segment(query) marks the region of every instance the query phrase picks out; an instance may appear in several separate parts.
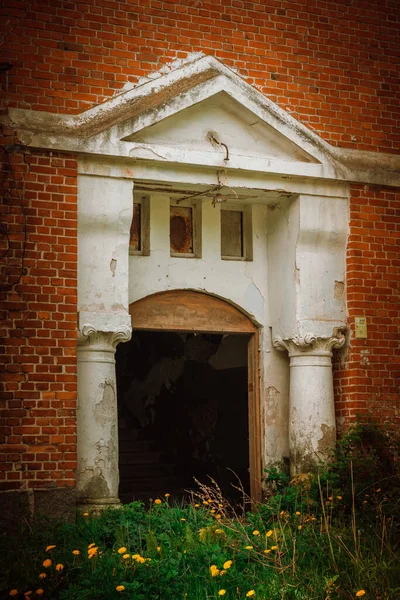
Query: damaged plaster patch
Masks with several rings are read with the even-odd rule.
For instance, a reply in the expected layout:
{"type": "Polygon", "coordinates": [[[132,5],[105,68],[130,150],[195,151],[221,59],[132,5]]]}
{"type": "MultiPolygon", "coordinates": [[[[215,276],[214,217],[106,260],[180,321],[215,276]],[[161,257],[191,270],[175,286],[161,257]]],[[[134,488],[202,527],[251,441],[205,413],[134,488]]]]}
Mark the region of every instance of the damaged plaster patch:
{"type": "Polygon", "coordinates": [[[331,451],[334,446],[336,439],[336,431],[334,426],[329,426],[325,424],[321,424],[321,428],[322,436],[320,440],[318,440],[318,451],[324,455],[326,455],[331,451]]]}
{"type": "Polygon", "coordinates": [[[334,298],[338,300],[344,299],[343,298],[345,289],[344,282],[340,281],[335,281],[334,286],[334,298]]]}
{"type": "Polygon", "coordinates": [[[112,274],[112,277],[115,277],[115,273],[117,265],[117,260],[115,259],[111,259],[110,265],[110,269],[112,274]]]}
{"type": "Polygon", "coordinates": [[[105,380],[103,384],[102,382],[99,387],[103,388],[103,393],[98,396],[101,397],[101,401],[96,403],[94,409],[94,416],[98,424],[104,425],[108,423],[110,418],[113,414],[115,409],[116,399],[115,389],[114,386],[114,382],[110,380],[105,380]]]}

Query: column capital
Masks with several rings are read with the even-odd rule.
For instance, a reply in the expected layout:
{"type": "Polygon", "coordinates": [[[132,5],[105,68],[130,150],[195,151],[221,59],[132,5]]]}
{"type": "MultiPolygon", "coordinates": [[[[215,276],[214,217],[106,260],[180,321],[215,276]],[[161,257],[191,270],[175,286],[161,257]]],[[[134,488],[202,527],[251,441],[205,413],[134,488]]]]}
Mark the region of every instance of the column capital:
{"type": "Polygon", "coordinates": [[[313,356],[332,357],[332,350],[343,347],[346,341],[345,328],[335,328],[331,337],[318,337],[312,333],[308,333],[301,335],[297,334],[290,338],[283,338],[279,336],[273,337],[273,344],[274,348],[280,351],[287,351],[290,358],[305,356],[313,356]]]}
{"type": "Polygon", "coordinates": [[[84,323],[81,327],[78,338],[78,343],[81,348],[106,352],[114,352],[119,342],[127,342],[131,339],[132,329],[126,325],[122,325],[112,331],[106,331],[97,329],[92,323],[84,323]]]}

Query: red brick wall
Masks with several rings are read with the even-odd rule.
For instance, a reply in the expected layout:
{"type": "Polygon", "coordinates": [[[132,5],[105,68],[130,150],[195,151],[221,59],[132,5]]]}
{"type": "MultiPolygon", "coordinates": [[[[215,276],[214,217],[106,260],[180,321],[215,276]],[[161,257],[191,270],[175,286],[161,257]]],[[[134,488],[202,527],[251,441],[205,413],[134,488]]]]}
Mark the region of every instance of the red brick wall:
{"type": "Polygon", "coordinates": [[[10,103],[15,106],[55,112],[79,112],[119,92],[124,84],[161,67],[165,63],[197,50],[212,54],[232,67],[274,101],[332,144],[361,149],[398,152],[400,137],[400,105],[398,101],[399,21],[398,0],[270,0],[263,2],[236,0],[82,0],[78,2],[62,0],[4,0],[0,15],[0,33],[5,37],[2,47],[2,59],[15,65],[7,75],[3,75],[10,103]]]}
{"type": "Polygon", "coordinates": [[[77,248],[76,161],[71,157],[32,151],[20,151],[12,145],[12,136],[3,138],[6,148],[1,153],[1,220],[3,225],[1,230],[0,351],[5,363],[0,400],[0,489],[13,489],[54,487],[56,480],[63,486],[74,486],[74,470],[76,466],[76,376],[77,248]]]}
{"type": "MultiPolygon", "coordinates": [[[[3,110],[8,106],[55,112],[78,113],[120,92],[124,86],[174,60],[200,51],[220,59],[285,110],[335,146],[399,153],[400,114],[398,70],[400,30],[398,0],[269,0],[265,2],[234,0],[85,0],[4,0],[0,9],[0,58],[14,67],[0,74],[3,110]]],[[[1,160],[6,162],[3,178],[3,214],[11,241],[11,250],[0,262],[5,286],[20,274],[24,238],[21,198],[26,210],[27,237],[23,276],[18,284],[2,291],[2,330],[8,346],[0,412],[4,431],[0,444],[8,442],[2,485],[8,488],[51,486],[56,481],[73,486],[76,455],[75,420],[76,384],[76,165],[73,157],[12,149],[8,151],[22,195],[11,189],[14,180],[4,152],[0,150],[1,160]]],[[[395,386],[399,316],[396,248],[399,232],[395,193],[354,187],[352,197],[352,231],[349,242],[348,267],[348,289],[350,325],[359,314],[368,316],[368,341],[353,340],[345,364],[337,368],[336,379],[338,416],[347,418],[371,408],[382,418],[393,414],[399,399],[395,386]],[[369,350],[368,364],[361,362],[361,350],[369,350]]],[[[4,227],[0,232],[4,250],[6,243],[4,227]]],[[[18,140],[5,138],[2,143],[13,144],[18,140]]]]}
{"type": "Polygon", "coordinates": [[[392,190],[365,186],[352,186],[350,209],[350,232],[347,255],[347,287],[348,321],[351,328],[351,343],[342,364],[336,362],[336,406],[339,422],[354,420],[357,415],[364,416],[368,413],[381,422],[400,423],[400,229],[400,193],[392,190]],[[367,320],[367,339],[356,339],[354,323],[356,316],[365,316],[367,320]]]}

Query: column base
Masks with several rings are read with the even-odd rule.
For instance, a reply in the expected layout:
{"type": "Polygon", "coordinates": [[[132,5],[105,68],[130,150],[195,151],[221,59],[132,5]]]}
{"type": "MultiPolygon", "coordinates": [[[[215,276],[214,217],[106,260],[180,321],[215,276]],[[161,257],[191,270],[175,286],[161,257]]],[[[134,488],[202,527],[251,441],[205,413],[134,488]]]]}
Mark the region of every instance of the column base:
{"type": "Polygon", "coordinates": [[[83,514],[85,513],[94,514],[98,514],[108,508],[120,508],[122,505],[119,498],[97,498],[84,499],[78,503],[77,508],[79,513],[83,514]]]}

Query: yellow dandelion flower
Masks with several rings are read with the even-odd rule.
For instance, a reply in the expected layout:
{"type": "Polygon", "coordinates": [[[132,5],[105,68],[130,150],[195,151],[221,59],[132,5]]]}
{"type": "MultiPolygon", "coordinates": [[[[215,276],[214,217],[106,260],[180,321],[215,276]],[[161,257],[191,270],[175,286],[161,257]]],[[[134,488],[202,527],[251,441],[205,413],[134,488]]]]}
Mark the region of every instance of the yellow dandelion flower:
{"type": "Polygon", "coordinates": [[[37,589],[35,593],[37,594],[35,595],[42,596],[44,592],[45,591],[41,588],[38,588],[40,589],[37,589]]]}
{"type": "Polygon", "coordinates": [[[375,490],[377,494],[378,493],[381,492],[381,488],[379,488],[375,490]]]}
{"type": "Polygon", "coordinates": [[[121,554],[125,554],[127,552],[127,548],[126,547],[122,547],[118,549],[118,553],[121,554]]]}
{"type": "Polygon", "coordinates": [[[73,550],[72,553],[72,554],[77,556],[80,555],[80,551],[76,549],[77,550],[73,550]]]}
{"type": "Polygon", "coordinates": [[[218,534],[222,534],[223,532],[223,530],[219,528],[217,528],[216,530],[215,528],[215,533],[218,534]]]}
{"type": "Polygon", "coordinates": [[[195,508],[199,508],[200,506],[200,504],[195,504],[194,506],[195,508]]]}
{"type": "Polygon", "coordinates": [[[64,569],[64,565],[60,563],[58,563],[55,568],[56,568],[57,571],[60,572],[64,569]]]}
{"type": "Polygon", "coordinates": [[[51,559],[47,559],[42,563],[43,567],[47,568],[51,566],[52,562],[52,560],[51,559]]]}
{"type": "Polygon", "coordinates": [[[227,570],[222,569],[219,573],[220,577],[221,576],[225,575],[226,571],[227,570]]]}
{"type": "Polygon", "coordinates": [[[264,552],[265,554],[269,554],[271,551],[271,549],[265,549],[264,552]]]}
{"type": "Polygon", "coordinates": [[[275,550],[279,547],[275,545],[273,546],[271,546],[271,550],[275,550]]]}
{"type": "Polygon", "coordinates": [[[56,545],[51,545],[47,546],[45,551],[47,552],[52,550],[52,549],[56,548],[56,545]]]}
{"type": "Polygon", "coordinates": [[[12,589],[11,591],[10,589],[9,595],[12,596],[16,596],[18,594],[18,590],[16,589],[12,589]]]}
{"type": "Polygon", "coordinates": [[[301,530],[302,529],[302,525],[299,525],[298,528],[298,530],[301,530]]]}
{"type": "Polygon", "coordinates": [[[258,530],[254,530],[253,533],[254,536],[256,536],[260,535],[260,532],[258,530]]]}
{"type": "Polygon", "coordinates": [[[88,517],[89,515],[89,513],[88,512],[84,512],[83,515],[84,517],[88,517]]]}
{"type": "Polygon", "coordinates": [[[249,545],[244,548],[247,550],[252,550],[253,548],[253,546],[249,545]]]}
{"type": "Polygon", "coordinates": [[[130,558],[130,554],[127,553],[122,556],[123,559],[126,559],[130,558]]]}
{"type": "Polygon", "coordinates": [[[47,577],[47,574],[45,573],[40,573],[39,575],[39,579],[43,579],[47,577]]]}
{"type": "Polygon", "coordinates": [[[267,539],[268,538],[272,536],[273,532],[273,530],[269,530],[266,534],[267,539]]]}
{"type": "Polygon", "coordinates": [[[294,514],[299,515],[301,514],[300,511],[295,511],[297,512],[294,514]]]}
{"type": "Polygon", "coordinates": [[[88,558],[90,559],[94,557],[97,554],[98,548],[99,547],[93,546],[89,549],[88,550],[88,558]]]}
{"type": "Polygon", "coordinates": [[[170,496],[170,493],[166,493],[164,496],[167,498],[171,497],[170,496]]]}
{"type": "Polygon", "coordinates": [[[121,592],[124,590],[125,590],[125,586],[121,585],[117,585],[119,586],[116,586],[116,591],[121,592]]]}
{"type": "Polygon", "coordinates": [[[211,509],[211,511],[210,511],[212,514],[215,513],[215,509],[211,509]]]}
{"type": "Polygon", "coordinates": [[[358,591],[357,590],[356,597],[361,597],[365,595],[366,593],[367,592],[363,589],[362,589],[358,591]]]}
{"type": "Polygon", "coordinates": [[[141,564],[145,562],[145,559],[139,554],[134,554],[133,556],[132,554],[132,559],[141,564]]]}
{"type": "Polygon", "coordinates": [[[255,595],[255,590],[250,590],[246,593],[246,597],[251,597],[255,595]]]}
{"type": "Polygon", "coordinates": [[[337,498],[337,500],[342,500],[342,496],[339,495],[335,498],[337,498]]]}
{"type": "Polygon", "coordinates": [[[161,552],[161,548],[159,545],[157,548],[158,553],[159,552],[161,552]]]}
{"type": "Polygon", "coordinates": [[[88,545],[88,549],[90,549],[94,547],[95,545],[95,543],[92,543],[88,545]]]}
{"type": "Polygon", "coordinates": [[[159,505],[162,503],[162,500],[158,498],[154,500],[154,504],[159,505]]]}
{"type": "Polygon", "coordinates": [[[216,514],[218,515],[215,515],[215,517],[218,521],[219,520],[222,518],[220,514],[216,514]]]}
{"type": "Polygon", "coordinates": [[[226,570],[230,568],[231,568],[231,567],[233,563],[233,561],[232,560],[228,560],[226,561],[225,561],[223,565],[223,569],[226,570]]]}
{"type": "Polygon", "coordinates": [[[328,499],[329,501],[333,501],[333,497],[331,496],[329,496],[328,499]]]}
{"type": "Polygon", "coordinates": [[[208,501],[204,500],[206,501],[203,501],[203,505],[208,505],[208,501]]]}
{"type": "Polygon", "coordinates": [[[219,570],[216,565],[211,565],[210,568],[210,572],[212,577],[216,577],[219,573],[219,570]]]}
{"type": "Polygon", "coordinates": [[[222,505],[224,504],[220,503],[219,502],[218,507],[222,508],[224,506],[222,505]]]}
{"type": "Polygon", "coordinates": [[[225,589],[221,589],[218,591],[218,595],[221,596],[225,595],[226,594],[226,590],[225,589]]]}
{"type": "Polygon", "coordinates": [[[179,519],[182,521],[180,522],[184,522],[187,520],[184,518],[179,519]]]}

